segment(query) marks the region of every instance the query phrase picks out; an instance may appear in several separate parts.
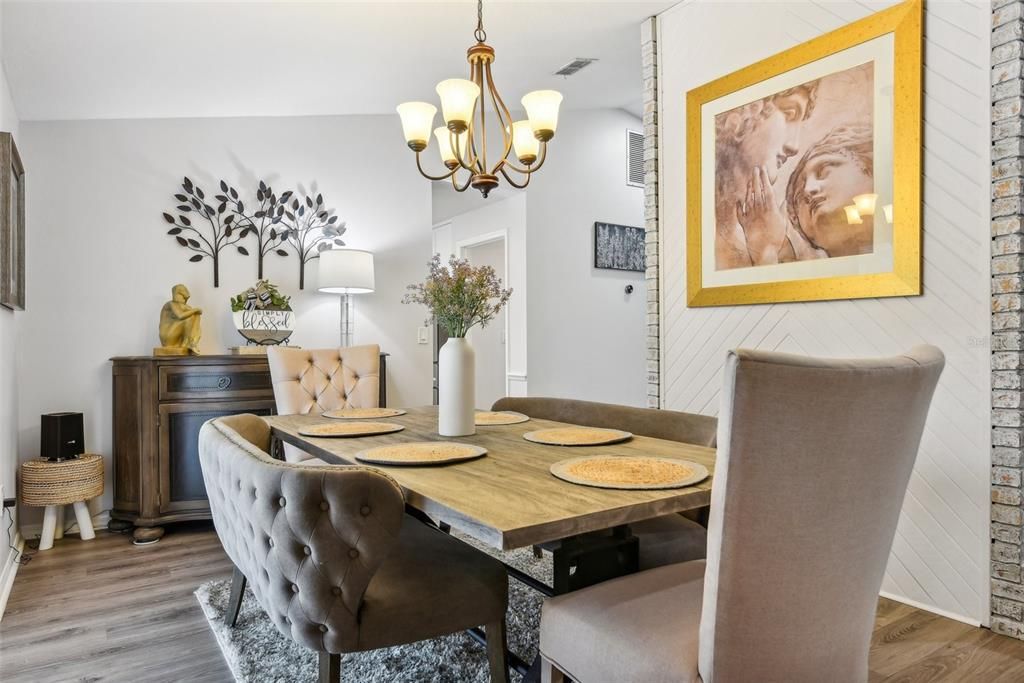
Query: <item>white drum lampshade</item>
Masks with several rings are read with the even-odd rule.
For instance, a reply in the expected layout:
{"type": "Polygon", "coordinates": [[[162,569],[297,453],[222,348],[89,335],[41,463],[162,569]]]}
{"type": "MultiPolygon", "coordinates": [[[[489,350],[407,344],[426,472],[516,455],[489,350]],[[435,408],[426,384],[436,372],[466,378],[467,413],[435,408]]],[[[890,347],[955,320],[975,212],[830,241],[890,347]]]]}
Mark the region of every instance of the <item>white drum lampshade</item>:
{"type": "Polygon", "coordinates": [[[373,254],[367,251],[352,249],[332,249],[321,252],[319,259],[318,280],[319,291],[327,293],[344,294],[356,294],[373,292],[375,288],[373,254]]]}

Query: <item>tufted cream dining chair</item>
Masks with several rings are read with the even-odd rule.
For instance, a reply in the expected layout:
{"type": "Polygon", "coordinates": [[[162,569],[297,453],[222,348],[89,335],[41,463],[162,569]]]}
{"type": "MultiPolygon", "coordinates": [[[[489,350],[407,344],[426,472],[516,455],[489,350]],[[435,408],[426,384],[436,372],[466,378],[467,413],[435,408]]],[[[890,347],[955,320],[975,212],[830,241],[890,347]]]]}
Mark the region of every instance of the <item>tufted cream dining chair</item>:
{"type": "Polygon", "coordinates": [[[299,644],[319,653],[320,683],[338,683],[341,675],[341,654],[399,645],[484,626],[492,681],[507,682],[505,638],[508,580],[503,564],[446,534],[405,515],[402,489],[380,470],[355,466],[288,464],[273,459],[266,453],[270,440],[270,427],[259,417],[243,414],[208,421],[200,431],[199,455],[216,531],[235,568],[231,598],[224,620],[234,627],[246,584],[279,631],[299,644]]]}
{"type": "MultiPolygon", "coordinates": [[[[716,439],[717,420],[713,417],[676,411],[635,407],[571,399],[540,397],[503,397],[494,403],[491,410],[520,412],[534,418],[550,420],[583,426],[617,428],[641,436],[714,447],[716,439]]],[[[700,559],[705,556],[706,540],[706,529],[695,520],[679,514],[671,514],[630,524],[630,530],[639,540],[639,568],[643,570],[674,563],[700,559]]]]}
{"type": "Polygon", "coordinates": [[[807,682],[862,683],[868,680],[868,655],[880,587],[932,397],[945,360],[937,348],[922,345],[898,357],[864,360],[816,359],[777,353],[742,350],[730,353],[725,366],[706,560],[662,566],[547,600],[543,608],[540,641],[543,680],[560,681],[566,674],[579,683],[631,681],[687,683],[807,682]]]}
{"type": "MultiPolygon", "coordinates": [[[[268,347],[268,358],[277,412],[282,415],[320,413],[334,409],[379,407],[379,372],[380,352],[378,344],[350,347],[323,349],[301,349],[274,347],[268,347]]],[[[290,444],[284,444],[285,461],[300,462],[308,461],[312,464],[323,464],[322,460],[316,458],[290,444]]]]}

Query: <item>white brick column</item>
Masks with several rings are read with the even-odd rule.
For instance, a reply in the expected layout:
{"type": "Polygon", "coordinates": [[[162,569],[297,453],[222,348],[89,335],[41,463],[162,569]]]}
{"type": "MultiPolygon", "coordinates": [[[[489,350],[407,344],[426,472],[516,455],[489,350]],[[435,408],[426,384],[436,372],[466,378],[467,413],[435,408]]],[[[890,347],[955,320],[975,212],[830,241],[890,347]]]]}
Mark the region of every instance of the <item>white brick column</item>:
{"type": "Polygon", "coordinates": [[[992,219],[991,230],[992,316],[992,456],[991,479],[991,629],[998,633],[1024,639],[1024,585],[1022,581],[1022,406],[1022,369],[1024,365],[1024,322],[1022,318],[1022,295],[1024,291],[1024,250],[1022,170],[1024,163],[1024,129],[1022,123],[1024,44],[1024,0],[994,0],[992,20],[992,219]]]}
{"type": "Polygon", "coordinates": [[[660,306],[658,168],[658,85],[656,17],[650,17],[642,26],[643,103],[644,153],[644,201],[646,240],[647,338],[647,406],[655,408],[660,408],[660,306]]]}

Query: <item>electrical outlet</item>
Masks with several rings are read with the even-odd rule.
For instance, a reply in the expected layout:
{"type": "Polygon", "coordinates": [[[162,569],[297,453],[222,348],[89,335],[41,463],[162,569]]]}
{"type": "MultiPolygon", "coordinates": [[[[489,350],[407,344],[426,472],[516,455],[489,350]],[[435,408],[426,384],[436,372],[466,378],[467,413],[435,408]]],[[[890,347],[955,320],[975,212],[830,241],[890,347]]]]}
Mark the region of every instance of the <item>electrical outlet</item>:
{"type": "Polygon", "coordinates": [[[15,507],[16,503],[16,498],[3,498],[3,508],[15,507]]]}
{"type": "Polygon", "coordinates": [[[417,343],[421,345],[429,344],[429,334],[430,332],[428,327],[418,327],[417,330],[417,343]]]}

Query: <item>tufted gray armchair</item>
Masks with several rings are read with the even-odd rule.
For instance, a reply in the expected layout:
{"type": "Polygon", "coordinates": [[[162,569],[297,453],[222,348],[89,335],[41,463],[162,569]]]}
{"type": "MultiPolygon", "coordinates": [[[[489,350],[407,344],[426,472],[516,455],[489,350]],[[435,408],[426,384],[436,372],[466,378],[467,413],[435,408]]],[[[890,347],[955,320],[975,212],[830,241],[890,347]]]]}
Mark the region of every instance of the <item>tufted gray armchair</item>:
{"type": "Polygon", "coordinates": [[[507,606],[507,575],[501,563],[442,532],[404,514],[404,494],[398,485],[381,471],[365,467],[282,463],[269,457],[270,427],[260,417],[244,414],[208,421],[200,431],[199,454],[215,527],[226,552],[235,565],[231,601],[224,620],[234,626],[246,583],[281,634],[320,654],[320,681],[340,681],[341,654],[404,644],[484,625],[486,630],[492,681],[507,681],[504,616],[507,606]]]}

